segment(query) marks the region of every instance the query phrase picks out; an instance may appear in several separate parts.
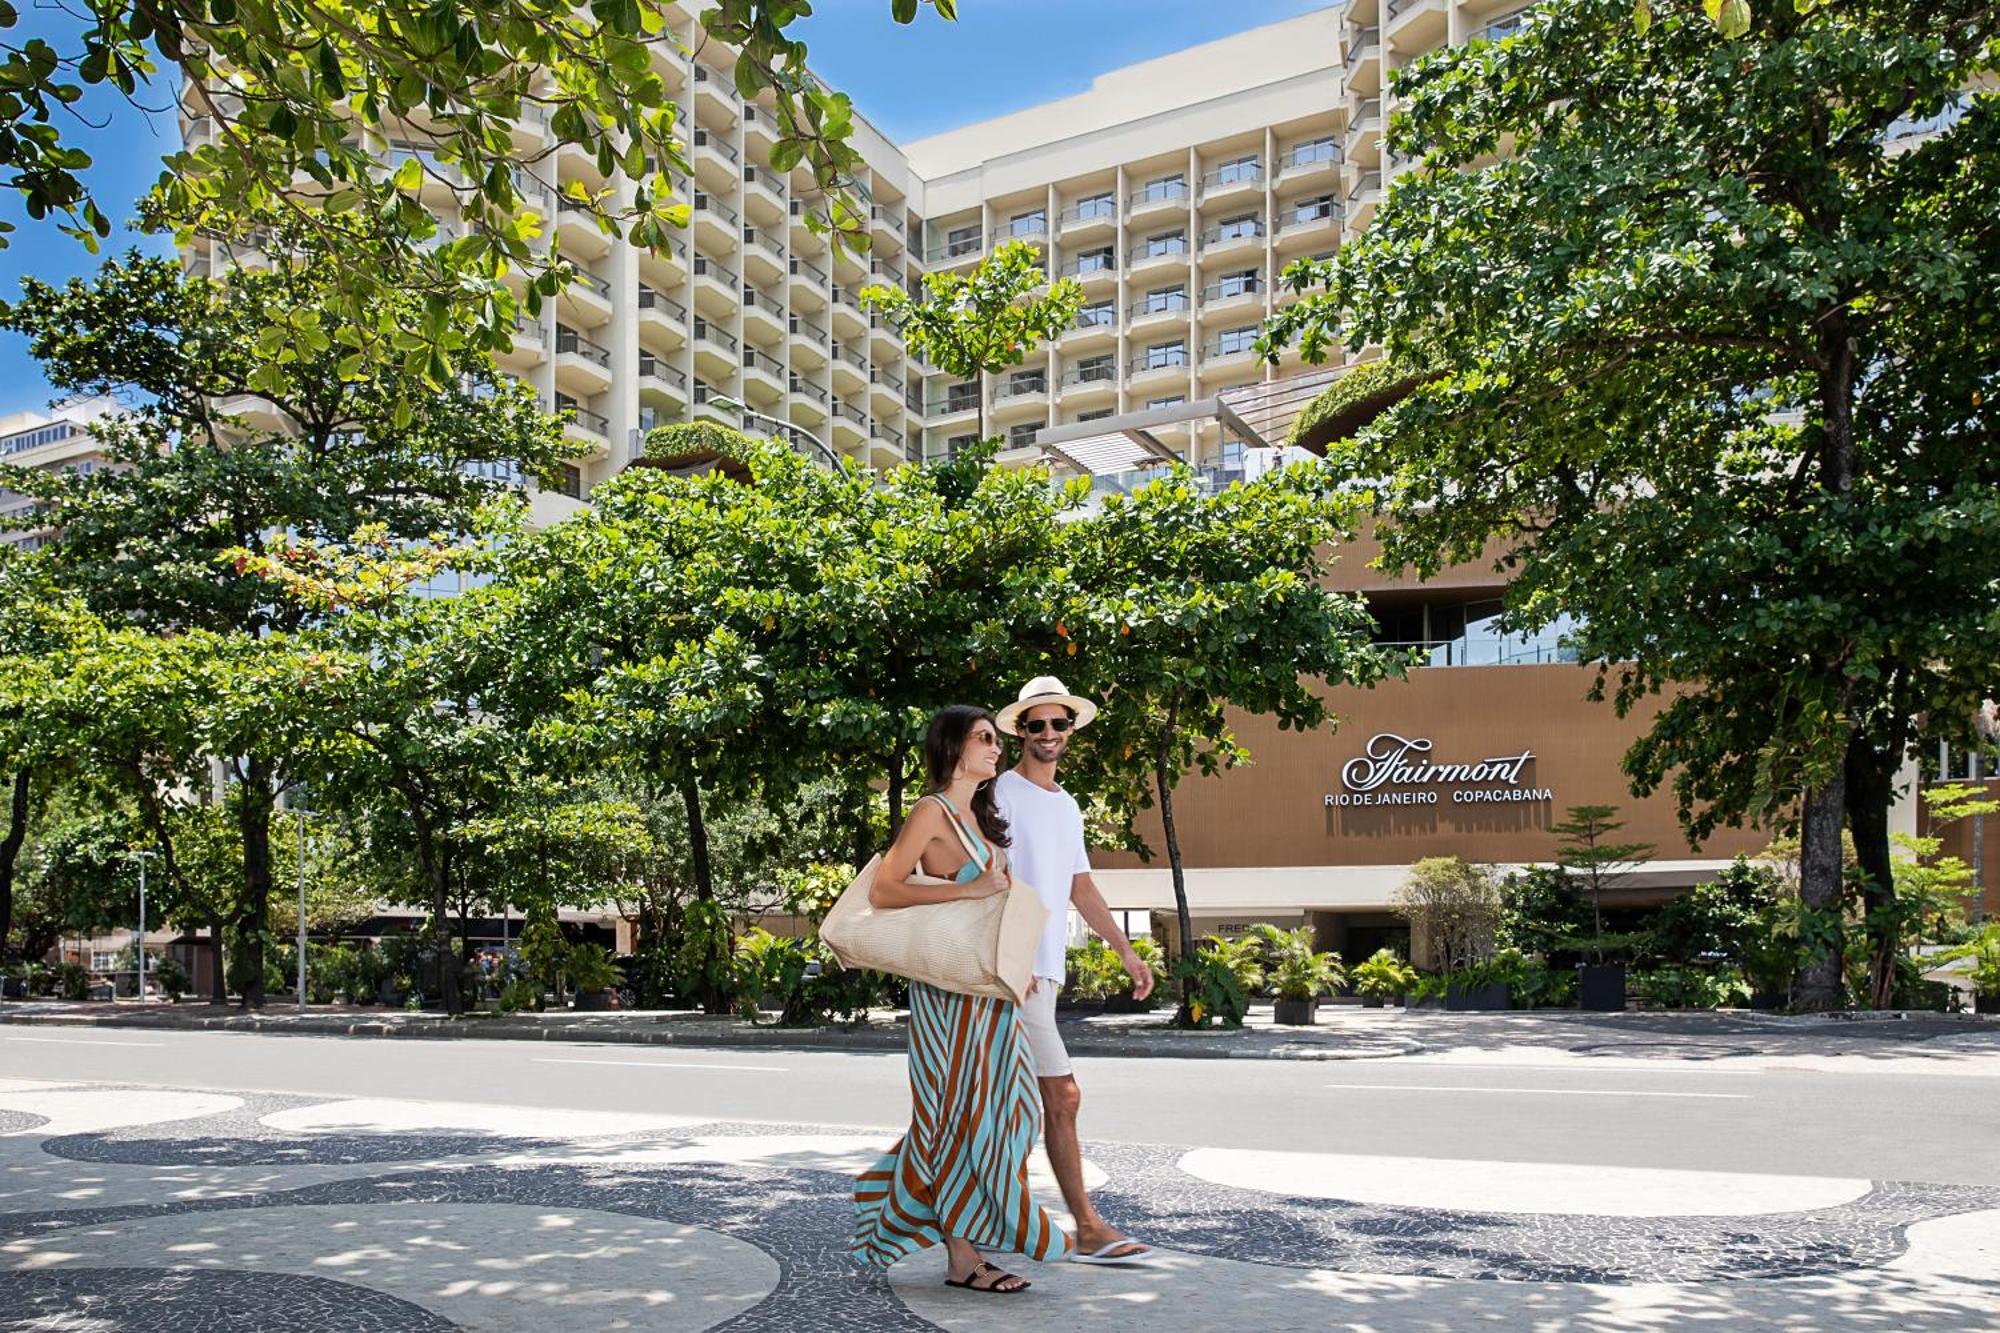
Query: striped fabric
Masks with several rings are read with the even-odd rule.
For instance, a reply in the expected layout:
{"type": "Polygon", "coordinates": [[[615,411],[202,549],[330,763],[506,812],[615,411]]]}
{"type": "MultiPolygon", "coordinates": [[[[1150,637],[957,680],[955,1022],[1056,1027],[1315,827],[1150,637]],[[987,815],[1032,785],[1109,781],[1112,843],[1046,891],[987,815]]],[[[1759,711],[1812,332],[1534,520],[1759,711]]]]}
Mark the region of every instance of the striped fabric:
{"type": "Polygon", "coordinates": [[[1041,1132],[1041,1100],[1013,1001],[956,994],[915,982],[910,986],[911,1026],[909,1067],[913,1105],[912,1127],[890,1152],[858,1177],[854,1200],[856,1229],[851,1252],[861,1265],[880,1270],[953,1234],[987,1250],[1022,1253],[1039,1262],[1068,1256],[1073,1241],[1032,1199],[1027,1182],[1028,1157],[1041,1132]]]}

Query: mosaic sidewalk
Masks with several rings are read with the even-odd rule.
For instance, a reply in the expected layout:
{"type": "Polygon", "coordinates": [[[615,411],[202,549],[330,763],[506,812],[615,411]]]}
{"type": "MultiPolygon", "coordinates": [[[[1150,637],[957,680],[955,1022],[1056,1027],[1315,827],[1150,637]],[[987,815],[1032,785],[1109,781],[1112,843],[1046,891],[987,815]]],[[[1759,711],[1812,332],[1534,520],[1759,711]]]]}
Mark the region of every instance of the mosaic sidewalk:
{"type": "Polygon", "coordinates": [[[822,1126],[716,1122],[662,1115],[101,1087],[0,1079],[0,1331],[495,1330],[884,1330],[1044,1328],[1263,1329],[1665,1328],[2000,1329],[2000,1189],[1876,1181],[1092,1145],[1090,1174],[1106,1213],[1166,1251],[1161,1267],[1134,1271],[1012,1263],[1037,1289],[1007,1301],[943,1289],[941,1253],[919,1255],[882,1280],[848,1263],[848,1178],[893,1135],[822,1126]]]}

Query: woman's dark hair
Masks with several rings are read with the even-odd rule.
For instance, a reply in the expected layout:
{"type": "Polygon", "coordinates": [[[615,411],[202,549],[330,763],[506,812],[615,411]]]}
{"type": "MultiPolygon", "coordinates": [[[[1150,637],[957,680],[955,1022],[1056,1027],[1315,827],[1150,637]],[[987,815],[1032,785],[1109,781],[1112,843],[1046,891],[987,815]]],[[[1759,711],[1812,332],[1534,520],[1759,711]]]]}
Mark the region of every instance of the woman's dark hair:
{"type": "MultiPolygon", "coordinates": [[[[997,721],[990,711],[974,705],[951,705],[940,710],[928,724],[923,744],[923,754],[929,790],[941,794],[956,774],[970,730],[980,721],[992,724],[998,734],[997,721]]],[[[992,782],[979,785],[973,798],[971,811],[984,838],[990,843],[1004,847],[1010,845],[1008,825],[999,812],[992,782]]]]}

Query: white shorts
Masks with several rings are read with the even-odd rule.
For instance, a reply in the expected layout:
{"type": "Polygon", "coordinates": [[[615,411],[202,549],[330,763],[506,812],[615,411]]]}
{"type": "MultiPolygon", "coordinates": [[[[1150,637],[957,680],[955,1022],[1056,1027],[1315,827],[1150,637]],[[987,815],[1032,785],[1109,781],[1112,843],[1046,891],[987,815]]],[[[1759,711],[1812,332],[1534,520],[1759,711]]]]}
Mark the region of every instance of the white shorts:
{"type": "Polygon", "coordinates": [[[1062,981],[1039,977],[1035,990],[1018,1006],[1019,1018],[1038,1078],[1062,1077],[1072,1073],[1073,1066],[1056,1023],[1055,1008],[1062,981]]]}

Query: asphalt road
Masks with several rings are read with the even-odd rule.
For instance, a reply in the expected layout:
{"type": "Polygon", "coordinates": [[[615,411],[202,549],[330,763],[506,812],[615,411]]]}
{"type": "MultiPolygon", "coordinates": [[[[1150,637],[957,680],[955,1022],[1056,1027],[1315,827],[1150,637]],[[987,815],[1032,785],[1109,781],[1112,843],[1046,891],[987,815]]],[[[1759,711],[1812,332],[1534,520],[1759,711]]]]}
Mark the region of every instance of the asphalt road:
{"type": "MultiPolygon", "coordinates": [[[[1700,1064],[1580,1069],[1554,1063],[1110,1059],[1078,1061],[1086,1140],[1480,1160],[1635,1166],[2000,1185],[2000,1077],[1774,1068],[1720,1069],[1700,1064]]],[[[0,1075],[236,1092],[284,1092],[664,1113],[823,1125],[894,1126],[909,1114],[901,1055],[693,1049],[470,1040],[438,1041],[111,1030],[67,1032],[0,1030],[0,1075]]]]}

